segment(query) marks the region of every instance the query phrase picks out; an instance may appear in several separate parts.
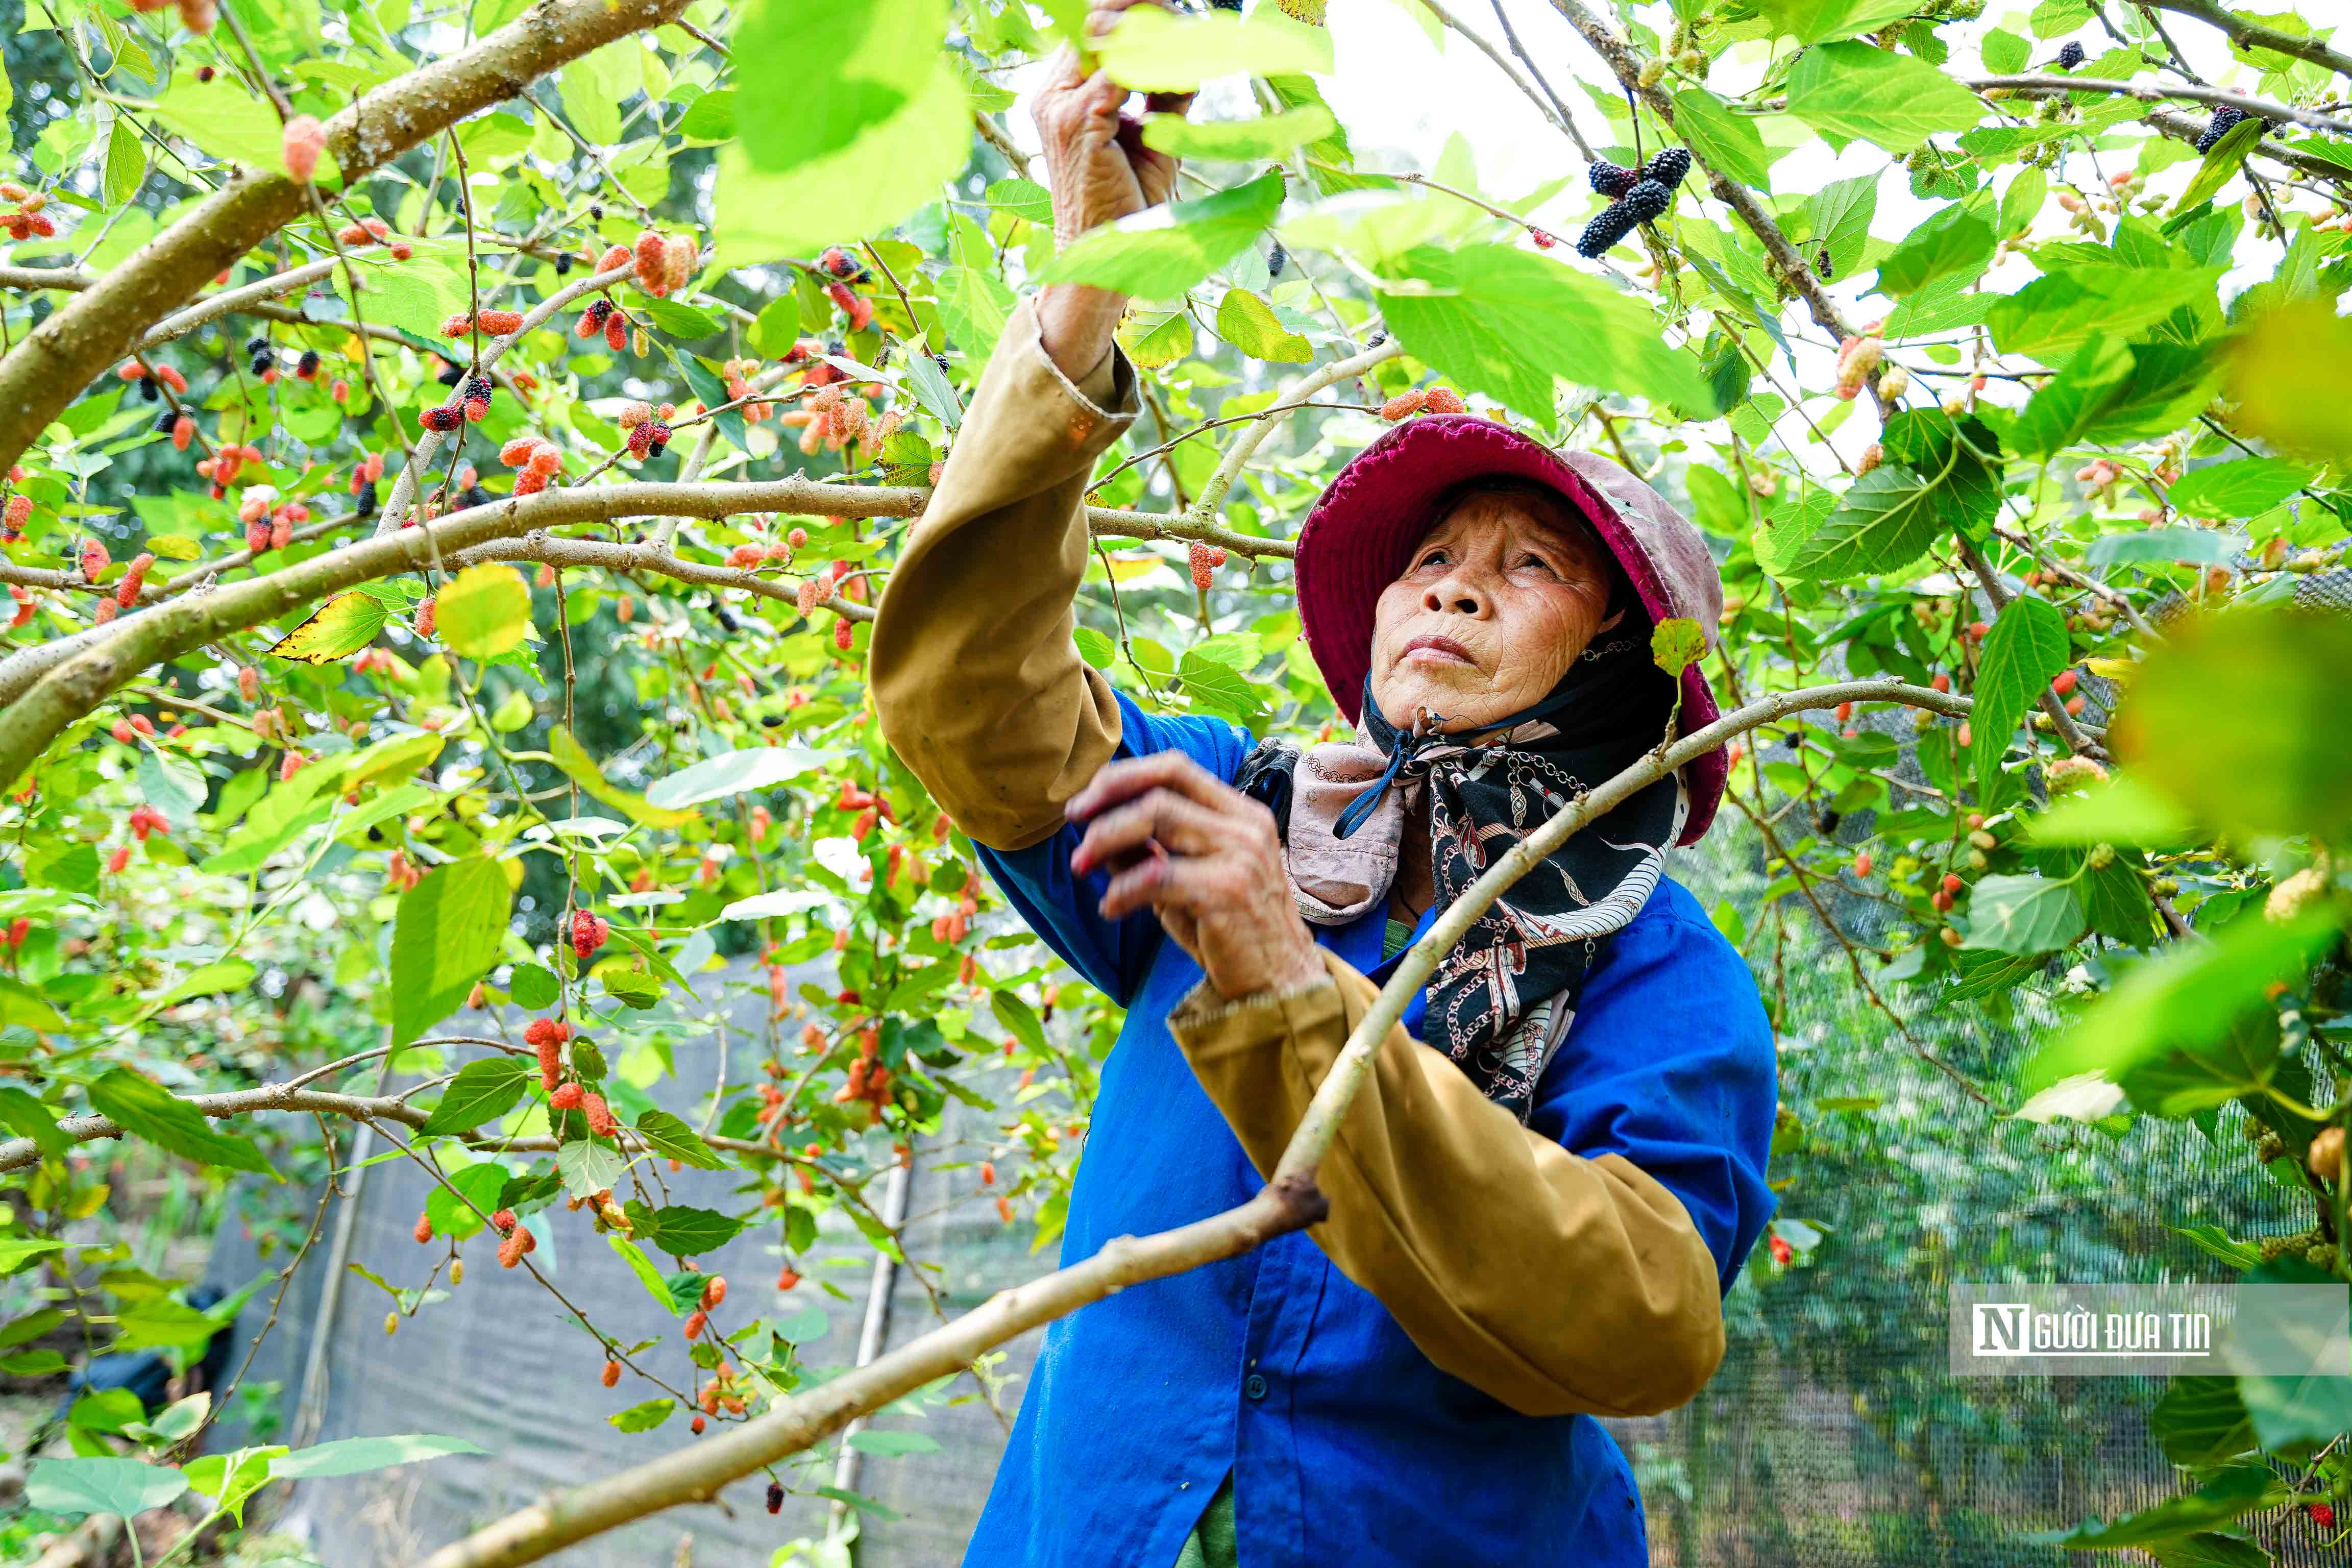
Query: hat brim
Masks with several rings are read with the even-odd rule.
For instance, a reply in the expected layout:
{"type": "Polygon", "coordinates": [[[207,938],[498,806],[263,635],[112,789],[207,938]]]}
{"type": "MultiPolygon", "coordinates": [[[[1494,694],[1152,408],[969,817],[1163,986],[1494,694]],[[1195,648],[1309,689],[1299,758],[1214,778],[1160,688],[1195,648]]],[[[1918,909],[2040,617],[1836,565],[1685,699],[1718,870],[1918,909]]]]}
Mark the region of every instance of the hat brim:
{"type": "MultiPolygon", "coordinates": [[[[1312,510],[1298,536],[1294,572],[1307,643],[1338,706],[1352,723],[1360,719],[1380,595],[1402,574],[1412,550],[1435,521],[1432,509],[1448,489],[1477,479],[1517,479],[1538,483],[1558,493],[1587,521],[1621,566],[1654,622],[1680,616],[1697,620],[1712,645],[1721,605],[1720,580],[1696,531],[1631,474],[1592,453],[1559,453],[1496,421],[1466,416],[1419,416],[1392,428],[1347,464],[1312,510]]],[[[1727,779],[1728,757],[1719,747],[1685,765],[1690,810],[1679,843],[1695,843],[1712,822],[1727,779]]],[[[1720,710],[1698,662],[1683,670],[1680,732],[1691,733],[1716,721],[1720,710]]]]}

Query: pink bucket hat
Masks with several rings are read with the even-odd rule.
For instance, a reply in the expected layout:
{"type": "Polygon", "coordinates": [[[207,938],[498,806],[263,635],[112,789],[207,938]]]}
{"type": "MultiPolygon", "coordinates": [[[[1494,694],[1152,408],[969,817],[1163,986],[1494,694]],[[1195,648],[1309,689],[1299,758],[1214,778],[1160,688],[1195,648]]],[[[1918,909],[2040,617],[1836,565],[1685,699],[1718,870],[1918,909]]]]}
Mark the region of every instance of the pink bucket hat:
{"type": "MultiPolygon", "coordinates": [[[[1411,550],[1433,522],[1433,507],[1448,489],[1475,479],[1512,479],[1534,481],[1559,493],[1590,522],[1626,574],[1653,622],[1681,616],[1696,621],[1714,647],[1722,607],[1721,576],[1698,531],[1648,486],[1610,459],[1587,452],[1557,452],[1503,425],[1473,415],[1418,416],[1387,432],[1347,464],[1312,510],[1297,538],[1296,585],[1307,644],[1341,712],[1357,721],[1370,664],[1377,600],[1405,567],[1411,550]]],[[[1729,758],[1719,747],[1685,765],[1691,806],[1680,843],[1695,843],[1711,824],[1726,785],[1729,758]]],[[[1680,730],[1687,735],[1713,721],[1720,710],[1697,663],[1684,670],[1680,730]]]]}

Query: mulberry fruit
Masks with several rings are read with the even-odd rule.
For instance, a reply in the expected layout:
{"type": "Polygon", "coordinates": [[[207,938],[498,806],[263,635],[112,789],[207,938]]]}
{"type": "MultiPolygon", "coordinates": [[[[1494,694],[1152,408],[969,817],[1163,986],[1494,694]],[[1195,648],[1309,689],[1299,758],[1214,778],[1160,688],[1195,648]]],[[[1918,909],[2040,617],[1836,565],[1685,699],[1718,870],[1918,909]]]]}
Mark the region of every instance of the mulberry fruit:
{"type": "Polygon", "coordinates": [[[501,310],[480,312],[477,319],[479,331],[495,336],[505,336],[513,334],[520,330],[523,319],[522,311],[501,310]]]}
{"type": "Polygon", "coordinates": [[[650,433],[646,456],[656,458],[662,456],[673,434],[670,426],[657,418],[646,427],[650,433]]]}
{"type": "Polygon", "coordinates": [[[834,279],[846,280],[854,278],[859,270],[859,264],[840,247],[829,247],[819,258],[818,266],[834,279]]]}
{"type": "Polygon", "coordinates": [[[852,649],[853,623],[845,617],[836,620],[835,628],[834,640],[837,650],[846,652],[852,649]]]}
{"type": "Polygon", "coordinates": [[[1381,419],[1393,423],[1400,421],[1421,410],[1426,403],[1428,394],[1427,389],[1412,389],[1390,399],[1379,410],[1381,419]]]}
{"type": "Polygon", "coordinates": [[[87,580],[95,581],[105,570],[111,561],[105,544],[95,539],[88,539],[82,543],[79,552],[79,564],[82,574],[87,580]]]}
{"type": "Polygon", "coordinates": [[[603,331],[614,308],[609,300],[598,297],[584,310],[575,324],[575,334],[583,339],[593,337],[603,331]]]}
{"type": "Polygon", "coordinates": [[[1449,388],[1440,386],[1429,389],[1423,406],[1425,412],[1443,415],[1461,414],[1465,411],[1466,405],[1459,395],[1449,388]]]}
{"type": "Polygon", "coordinates": [[[2063,45],[2056,59],[2057,68],[2062,70],[2072,70],[2083,65],[2086,58],[2086,51],[2079,41],[2071,41],[2063,45]]]}
{"type": "Polygon", "coordinates": [[[606,320],[604,329],[605,340],[609,349],[615,353],[625,351],[629,345],[628,321],[626,316],[616,310],[606,320]]]}
{"type": "Polygon", "coordinates": [[[9,498],[0,511],[0,522],[5,522],[5,532],[13,536],[21,536],[22,531],[30,520],[33,512],[33,503],[30,497],[19,494],[9,498]]]}
{"type": "Polygon", "coordinates": [[[1635,223],[1647,223],[1664,214],[1671,205],[1672,189],[1666,183],[1652,179],[1644,179],[1634,185],[1622,199],[1622,204],[1631,213],[1635,223]]]}
{"type": "MultiPolygon", "coordinates": [[[[781,1483],[772,1481],[768,1486],[766,1497],[766,1510],[772,1516],[780,1513],[785,1496],[785,1490],[781,1483]]],[[[2325,1505],[2313,1505],[2316,1508],[2325,1505]]]]}
{"type": "Polygon", "coordinates": [[[664,237],[655,230],[645,230],[637,238],[631,253],[637,282],[646,292],[657,295],[666,291],[663,276],[667,247],[664,237]]]}
{"type": "Polygon", "coordinates": [[[1687,149],[1676,147],[1664,149],[1655,154],[1643,166],[1642,174],[1644,179],[1657,182],[1670,191],[1679,187],[1692,167],[1692,158],[1687,149]]]}
{"type": "Polygon", "coordinates": [[[1191,543],[1188,552],[1192,581],[1197,591],[1206,593],[1212,585],[1213,554],[1211,548],[1204,543],[1196,541],[1191,543]]]}
{"type": "Polygon", "coordinates": [[[315,115],[295,115],[285,121],[281,133],[281,157],[288,173],[295,181],[307,184],[311,180],[325,145],[325,133],[323,124],[315,115]]]}
{"type": "Polygon", "coordinates": [[[429,637],[434,635],[436,624],[436,599],[429,596],[420,602],[415,612],[412,624],[417,636],[429,637]]]}
{"type": "Polygon", "coordinates": [[[699,1300],[699,1306],[706,1311],[723,1303],[727,1294],[727,1283],[723,1276],[712,1276],[706,1283],[699,1300]]]}
{"type": "Polygon", "coordinates": [[[538,437],[527,435],[515,437],[500,447],[498,459],[509,468],[519,468],[529,464],[541,443],[538,437]]]}
{"type": "Polygon", "coordinates": [[[585,910],[575,910],[572,916],[570,938],[577,956],[584,960],[592,955],[608,941],[610,926],[608,921],[585,910]]]}
{"type": "Polygon", "coordinates": [[[2223,107],[2215,110],[2203,132],[2197,138],[2194,144],[2197,151],[2201,153],[2209,153],[2231,129],[2247,118],[2245,111],[2231,107],[2223,107]]]}
{"type": "Polygon", "coordinates": [[[1636,171],[1622,168],[1606,161],[1591,163],[1587,172],[1591,190],[1612,198],[1622,197],[1629,192],[1641,177],[1636,171]]]}
{"type": "Polygon", "coordinates": [[[629,429],[627,440],[627,449],[633,457],[643,459],[650,454],[656,423],[648,420],[629,429]]]}
{"type": "Polygon", "coordinates": [[[550,1104],[551,1109],[561,1111],[575,1110],[581,1107],[585,1092],[582,1085],[576,1082],[562,1083],[550,1093],[550,1104]]]}
{"type": "Polygon", "coordinates": [[[616,1386],[621,1374],[621,1367],[618,1362],[608,1358],[604,1363],[600,1376],[601,1384],[607,1389],[616,1386]]]}
{"type": "Polygon", "coordinates": [[[428,407],[419,411],[418,421],[421,427],[429,432],[446,433],[458,429],[466,421],[465,408],[460,405],[453,404],[428,407]]]}
{"type": "Polygon", "coordinates": [[[617,1136],[618,1124],[603,1096],[592,1092],[584,1095],[581,1109],[592,1131],[598,1135],[609,1138],[617,1136]]]}
{"type": "Polygon", "coordinates": [[[419,1245],[429,1244],[433,1238],[434,1233],[428,1214],[420,1213],[413,1232],[415,1239],[419,1245]]]}
{"type": "Polygon", "coordinates": [[[1278,241],[1270,246],[1266,258],[1266,264],[1270,279],[1279,279],[1287,266],[1288,258],[1286,249],[1278,241]]]}
{"type": "Polygon", "coordinates": [[[502,1236],[511,1235],[515,1230],[518,1223],[517,1215],[509,1208],[500,1208],[490,1216],[490,1226],[502,1236]]]}
{"type": "Polygon", "coordinates": [[[315,380],[320,365],[320,356],[315,349],[305,349],[299,358],[296,371],[297,378],[305,381],[315,380]]]}

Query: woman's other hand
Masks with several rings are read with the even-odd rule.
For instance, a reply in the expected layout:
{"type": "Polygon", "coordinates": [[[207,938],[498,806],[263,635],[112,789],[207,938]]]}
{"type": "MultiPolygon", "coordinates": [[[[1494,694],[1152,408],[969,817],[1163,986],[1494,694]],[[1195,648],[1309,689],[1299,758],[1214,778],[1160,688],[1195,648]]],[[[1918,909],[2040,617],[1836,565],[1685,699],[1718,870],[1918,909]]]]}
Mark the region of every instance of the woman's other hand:
{"type": "Polygon", "coordinates": [[[1108,763],[1066,806],[1069,818],[1088,826],[1070,861],[1075,874],[1108,868],[1112,874],[1099,907],[1104,919],[1117,920],[1148,906],[1173,940],[1199,963],[1214,989],[1226,998],[1318,984],[1328,975],[1312,937],[1293,901],[1274,820],[1265,806],[1218,780],[1181,753],[1171,752],[1108,763]]]}
{"type": "MultiPolygon", "coordinates": [[[[1099,69],[1088,70],[1077,51],[1066,46],[1050,62],[1048,79],[1033,101],[1031,114],[1041,138],[1058,247],[1066,247],[1090,229],[1140,212],[1169,198],[1175,178],[1177,160],[1143,144],[1140,121],[1121,112],[1129,92],[1099,69]]],[[[1082,380],[1107,354],[1126,299],[1119,294],[1082,285],[1061,283],[1041,290],[1037,310],[1045,349],[1068,378],[1082,380]]],[[[1109,32],[1123,10],[1144,0],[1096,0],[1085,21],[1089,38],[1109,32]]],[[[1147,109],[1180,112],[1192,101],[1189,94],[1148,95],[1147,109]]]]}

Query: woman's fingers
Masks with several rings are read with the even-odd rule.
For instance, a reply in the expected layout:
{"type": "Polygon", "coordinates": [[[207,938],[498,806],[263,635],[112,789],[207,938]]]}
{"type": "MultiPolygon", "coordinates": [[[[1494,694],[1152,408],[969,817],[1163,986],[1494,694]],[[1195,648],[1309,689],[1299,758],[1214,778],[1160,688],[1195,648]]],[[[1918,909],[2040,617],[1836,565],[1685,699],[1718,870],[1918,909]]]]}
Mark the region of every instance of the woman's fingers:
{"type": "Polygon", "coordinates": [[[1104,765],[1066,805],[1066,816],[1073,822],[1083,821],[1098,813],[1154,788],[1166,788],[1202,805],[1219,809],[1253,803],[1181,752],[1171,751],[1114,761],[1104,765]]]}
{"type": "Polygon", "coordinates": [[[1071,869],[1081,876],[1155,843],[1166,850],[1186,856],[1206,856],[1234,847],[1238,841],[1234,822],[1226,816],[1163,787],[1155,787],[1140,795],[1097,814],[1070,858],[1071,869]]]}
{"type": "Polygon", "coordinates": [[[1147,906],[1171,930],[1178,921],[1197,925],[1213,921],[1221,910],[1229,910],[1237,901],[1240,891],[1234,871],[1218,860],[1171,856],[1161,850],[1111,879],[1098,910],[1106,920],[1118,920],[1147,906]]]}

